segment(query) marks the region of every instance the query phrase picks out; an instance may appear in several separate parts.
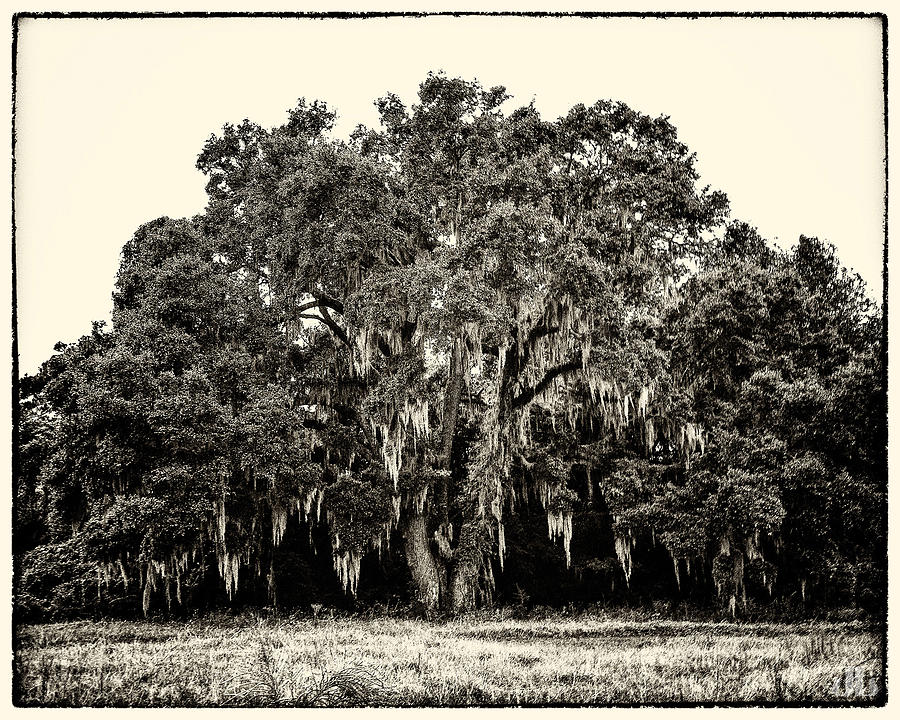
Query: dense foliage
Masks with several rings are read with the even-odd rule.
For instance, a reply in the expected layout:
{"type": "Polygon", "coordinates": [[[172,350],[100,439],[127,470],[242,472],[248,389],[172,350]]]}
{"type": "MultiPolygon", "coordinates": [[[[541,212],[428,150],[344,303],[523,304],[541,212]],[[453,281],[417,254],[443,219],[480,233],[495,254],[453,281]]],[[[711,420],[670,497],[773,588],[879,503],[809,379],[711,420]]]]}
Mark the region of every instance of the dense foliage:
{"type": "Polygon", "coordinates": [[[790,253],[773,249],[745,223],[728,224],[725,195],[699,187],[693,157],[666,118],[649,118],[619,103],[597,102],[549,123],[530,105],[505,114],[506,91],[436,74],[421,83],[418,103],[406,108],[394,94],[379,100],[380,128],[358,128],[348,143],[330,138],[334,114],[322,104],[300,101],[283,126],[267,130],[247,121],[208,139],[197,164],[208,177],[208,208],[194,219],[149,221],[124,247],[115,289],[112,324],[57,350],[36,375],[20,381],[14,541],[17,610],[25,616],[59,616],[71,613],[182,611],[230,603],[294,606],[410,600],[427,613],[493,603],[684,600],[741,613],[763,603],[851,605],[882,611],[886,588],[886,405],[883,318],[858,279],[841,268],[830,245],[804,237],[790,253]]]}

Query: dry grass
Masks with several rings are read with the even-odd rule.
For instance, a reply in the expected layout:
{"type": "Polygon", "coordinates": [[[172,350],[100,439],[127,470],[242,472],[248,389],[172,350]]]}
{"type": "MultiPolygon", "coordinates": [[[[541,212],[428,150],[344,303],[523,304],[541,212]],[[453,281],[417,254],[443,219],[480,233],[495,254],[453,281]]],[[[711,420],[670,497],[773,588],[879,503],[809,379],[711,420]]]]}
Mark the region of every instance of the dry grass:
{"type": "Polygon", "coordinates": [[[305,618],[268,619],[219,617],[187,622],[80,622],[19,628],[15,657],[15,696],[17,704],[49,706],[158,706],[583,705],[697,703],[870,703],[883,701],[871,691],[880,689],[883,646],[881,636],[857,623],[755,624],[669,621],[623,621],[594,616],[535,620],[494,619],[482,615],[440,624],[404,619],[335,618],[316,622],[305,618]],[[846,668],[852,668],[850,686],[846,681],[846,668]]]}

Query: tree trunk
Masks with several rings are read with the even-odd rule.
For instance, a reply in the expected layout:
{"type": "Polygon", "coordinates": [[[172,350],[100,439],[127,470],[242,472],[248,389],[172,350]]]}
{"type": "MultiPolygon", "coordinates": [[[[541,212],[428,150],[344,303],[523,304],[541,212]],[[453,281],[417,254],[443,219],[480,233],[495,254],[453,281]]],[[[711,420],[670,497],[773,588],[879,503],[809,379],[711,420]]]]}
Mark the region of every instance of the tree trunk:
{"type": "Polygon", "coordinates": [[[442,455],[441,460],[444,467],[449,467],[459,412],[459,407],[462,385],[462,354],[460,346],[461,340],[457,338],[454,342],[452,351],[447,384],[445,391],[442,427],[442,439],[441,444],[442,455]]]}
{"type": "Polygon", "coordinates": [[[475,608],[478,573],[477,566],[472,557],[464,556],[457,559],[453,566],[451,575],[449,604],[451,612],[460,613],[475,608]]]}
{"type": "Polygon", "coordinates": [[[449,606],[450,612],[457,613],[473,609],[476,603],[481,555],[479,551],[479,547],[484,539],[482,535],[483,526],[481,522],[469,520],[463,523],[460,532],[459,544],[454,555],[453,563],[450,570],[449,606]]]}
{"type": "Polygon", "coordinates": [[[427,617],[439,609],[441,599],[446,593],[446,571],[437,561],[431,548],[424,515],[411,510],[404,532],[405,554],[412,577],[415,593],[415,601],[422,606],[427,617]]]}
{"type": "MultiPolygon", "coordinates": [[[[439,461],[441,469],[449,471],[451,467],[452,451],[458,422],[462,383],[462,358],[461,341],[458,337],[453,343],[447,385],[445,391],[442,424],[441,455],[439,461]]],[[[449,522],[449,499],[448,494],[450,482],[449,473],[442,479],[436,495],[442,525],[446,526],[449,522]]]]}

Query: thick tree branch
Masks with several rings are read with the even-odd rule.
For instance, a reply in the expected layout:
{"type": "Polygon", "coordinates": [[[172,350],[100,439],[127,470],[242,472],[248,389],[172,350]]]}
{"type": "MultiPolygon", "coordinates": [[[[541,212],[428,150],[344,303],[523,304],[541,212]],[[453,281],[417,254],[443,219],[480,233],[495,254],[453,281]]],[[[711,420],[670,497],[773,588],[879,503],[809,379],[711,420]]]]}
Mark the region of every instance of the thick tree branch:
{"type": "Polygon", "coordinates": [[[317,306],[329,308],[341,314],[344,314],[344,304],[339,300],[329,296],[327,294],[315,291],[309,291],[317,301],[317,306]]]}
{"type": "Polygon", "coordinates": [[[547,325],[542,321],[532,328],[527,337],[519,359],[519,363],[518,367],[525,367],[531,356],[534,343],[541,338],[558,332],[560,329],[558,325],[547,325]]]}
{"type": "Polygon", "coordinates": [[[295,308],[296,311],[301,313],[313,308],[321,307],[324,303],[318,299],[315,299],[308,301],[301,304],[295,308]]]}
{"type": "Polygon", "coordinates": [[[353,347],[346,333],[331,317],[326,307],[319,307],[322,315],[322,320],[343,343],[349,347],[353,347]]]}
{"type": "Polygon", "coordinates": [[[304,319],[316,320],[324,324],[345,344],[349,347],[352,347],[345,331],[333,321],[330,316],[326,317],[327,311],[325,308],[320,308],[322,315],[317,315],[301,313],[296,317],[304,319]]]}
{"type": "Polygon", "coordinates": [[[529,332],[528,339],[529,344],[540,338],[554,333],[559,331],[560,327],[556,325],[548,325],[541,323],[537,325],[529,332]]]}
{"type": "Polygon", "coordinates": [[[513,409],[520,408],[532,401],[535,397],[541,393],[558,377],[575,371],[581,368],[582,364],[580,356],[550,369],[549,369],[541,380],[533,386],[522,391],[518,396],[514,398],[511,405],[513,409]]]}

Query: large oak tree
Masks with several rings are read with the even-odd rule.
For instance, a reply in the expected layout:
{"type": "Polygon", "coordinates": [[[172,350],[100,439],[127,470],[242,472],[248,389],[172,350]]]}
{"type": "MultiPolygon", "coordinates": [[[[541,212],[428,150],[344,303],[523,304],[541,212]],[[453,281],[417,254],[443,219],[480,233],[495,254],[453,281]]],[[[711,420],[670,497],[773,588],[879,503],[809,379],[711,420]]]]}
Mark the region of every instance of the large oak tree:
{"type": "Polygon", "coordinates": [[[28,467],[21,484],[23,525],[44,513],[50,542],[70,543],[73,531],[107,583],[140,588],[145,613],[160,595],[178,602],[204,584],[214,566],[231,596],[258,575],[277,602],[277,554],[292,516],[327,533],[335,573],[349,595],[357,592],[363,560],[400,537],[415,600],[426,611],[463,609],[488,601],[506,555],[505,523],[516,508],[537,504],[571,564],[572,517],[577,507],[608,509],[620,574],[630,583],[636,543],[658,538],[672,558],[677,582],[692,565],[735,597],[744,562],[760,560],[764,543],[789,538],[798,558],[819,529],[835,536],[835,557],[844,557],[870,528],[809,516],[802,509],[818,462],[830,468],[829,494],[847,473],[863,473],[855,499],[864,514],[882,500],[865,489],[880,478],[879,434],[860,439],[863,421],[849,429],[856,447],[847,458],[811,453],[839,392],[879,398],[880,386],[864,365],[877,340],[858,293],[817,245],[803,242],[792,259],[772,259],[761,240],[737,225],[717,239],[728,206],[723,195],[699,186],[693,158],[666,117],[650,118],[619,103],[602,101],[548,122],[530,105],[512,110],[505,90],[432,73],[409,108],[395,94],[379,99],[380,127],[357,129],[348,142],[330,137],[334,114],[320,103],[299,102],[284,125],[268,130],[247,121],[207,140],[197,164],[208,177],[208,207],[192,220],[148,222],[125,247],[116,286],[112,332],[91,334],[46,365],[29,397],[24,423],[28,467]],[[802,438],[791,430],[792,418],[814,405],[823,408],[802,438]],[[773,386],[804,403],[763,406],[757,398],[773,386]],[[800,327],[812,337],[801,343],[789,339],[800,327]]]}

